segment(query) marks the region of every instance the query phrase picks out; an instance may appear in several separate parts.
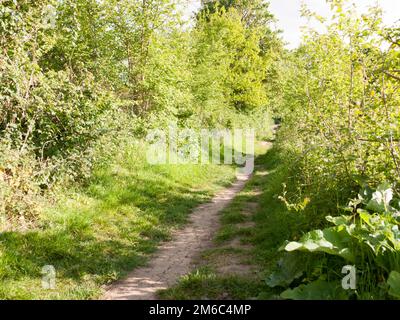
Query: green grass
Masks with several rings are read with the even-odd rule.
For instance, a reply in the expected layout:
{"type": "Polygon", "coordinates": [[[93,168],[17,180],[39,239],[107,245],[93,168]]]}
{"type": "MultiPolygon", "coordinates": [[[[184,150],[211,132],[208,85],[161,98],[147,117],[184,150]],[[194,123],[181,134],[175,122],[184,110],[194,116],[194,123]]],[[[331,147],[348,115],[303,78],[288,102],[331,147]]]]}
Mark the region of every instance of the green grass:
{"type": "Polygon", "coordinates": [[[252,281],[245,277],[231,276],[222,277],[217,275],[215,271],[208,267],[203,267],[183,277],[182,278],[178,286],[160,292],[159,296],[163,299],[176,300],[189,300],[212,299],[243,299],[256,298],[260,291],[262,291],[264,286],[260,281],[252,281]]]}
{"type": "Polygon", "coordinates": [[[124,150],[107,167],[99,168],[95,171],[93,177],[86,187],[66,193],[56,206],[48,207],[42,214],[39,225],[36,229],[25,232],[5,232],[0,234],[0,299],[90,299],[99,297],[102,292],[102,286],[121,277],[134,268],[144,264],[149,254],[155,250],[159,242],[169,238],[172,229],[183,226],[191,209],[200,203],[207,201],[217,190],[234,180],[234,166],[202,165],[148,165],[144,157],[143,146],[135,145],[124,150]],[[41,270],[44,265],[53,265],[56,270],[56,290],[42,289],[41,281],[42,277],[41,270]]]}

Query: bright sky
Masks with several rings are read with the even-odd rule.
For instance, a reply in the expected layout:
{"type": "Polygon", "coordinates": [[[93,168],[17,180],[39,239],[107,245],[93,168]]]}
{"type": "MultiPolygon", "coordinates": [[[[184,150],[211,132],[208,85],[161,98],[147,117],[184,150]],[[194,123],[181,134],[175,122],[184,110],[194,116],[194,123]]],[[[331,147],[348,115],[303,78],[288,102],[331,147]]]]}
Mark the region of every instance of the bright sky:
{"type": "MultiPolygon", "coordinates": [[[[300,27],[307,24],[307,19],[300,17],[300,8],[302,1],[306,4],[310,10],[317,13],[322,16],[326,17],[330,17],[330,9],[325,0],[269,0],[270,4],[270,10],[278,20],[276,27],[283,31],[283,38],[287,45],[288,48],[294,48],[298,46],[301,40],[301,34],[300,27]]],[[[355,3],[361,12],[365,12],[366,8],[377,3],[383,8],[384,14],[384,23],[390,25],[400,20],[400,0],[354,0],[350,3],[355,3]]],[[[200,6],[200,0],[183,0],[187,5],[187,13],[196,11],[200,6]]],[[[312,25],[318,29],[319,25],[312,25]]]]}

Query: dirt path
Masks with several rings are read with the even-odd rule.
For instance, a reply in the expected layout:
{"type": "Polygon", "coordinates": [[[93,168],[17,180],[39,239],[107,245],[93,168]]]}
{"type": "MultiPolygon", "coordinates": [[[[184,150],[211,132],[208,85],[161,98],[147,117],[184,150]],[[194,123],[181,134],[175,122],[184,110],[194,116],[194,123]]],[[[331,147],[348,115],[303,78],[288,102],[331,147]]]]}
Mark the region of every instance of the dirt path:
{"type": "Polygon", "coordinates": [[[138,268],[133,271],[123,280],[117,282],[112,285],[103,297],[103,299],[112,300],[151,300],[157,299],[156,292],[161,289],[165,289],[175,284],[178,278],[190,272],[193,267],[193,261],[202,251],[211,246],[213,237],[220,225],[219,220],[219,212],[229,204],[238,192],[242,190],[250,176],[246,175],[240,175],[232,186],[221,191],[214,197],[210,203],[203,204],[196,208],[190,216],[188,225],[184,229],[175,231],[172,240],[163,244],[151,259],[146,267],[138,268]]]}
{"type": "MultiPolygon", "coordinates": [[[[208,270],[212,270],[217,279],[223,280],[229,277],[235,277],[245,279],[249,282],[256,281],[262,281],[259,266],[255,265],[253,254],[254,247],[248,240],[248,235],[246,231],[250,232],[256,225],[253,219],[259,207],[259,199],[262,193],[258,186],[250,183],[242,191],[237,194],[237,197],[249,197],[245,200],[234,199],[225,213],[231,214],[235,209],[229,210],[233,205],[239,211],[242,219],[235,221],[222,224],[222,228],[228,225],[232,227],[233,233],[224,240],[219,240],[203,252],[201,256],[197,258],[195,264],[197,269],[206,267],[208,270]]],[[[204,299],[235,299],[226,291],[220,291],[217,297],[210,298],[205,295],[204,299]]],[[[268,175],[267,171],[261,170],[256,168],[252,179],[264,179],[268,175]]]]}

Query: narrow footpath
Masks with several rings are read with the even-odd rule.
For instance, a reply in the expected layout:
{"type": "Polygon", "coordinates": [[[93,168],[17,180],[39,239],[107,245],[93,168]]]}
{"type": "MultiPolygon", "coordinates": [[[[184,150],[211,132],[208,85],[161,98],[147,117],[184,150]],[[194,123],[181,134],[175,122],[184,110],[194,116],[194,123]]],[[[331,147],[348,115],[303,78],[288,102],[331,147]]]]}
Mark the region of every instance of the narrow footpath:
{"type": "Polygon", "coordinates": [[[126,278],[116,282],[110,286],[103,297],[103,299],[110,300],[152,300],[157,299],[156,292],[162,289],[166,289],[174,285],[180,277],[190,272],[193,268],[193,264],[200,253],[212,245],[212,241],[216,233],[220,226],[220,218],[219,213],[230,204],[233,199],[244,187],[251,176],[247,175],[238,175],[236,181],[230,187],[226,188],[215,195],[211,202],[203,204],[196,208],[191,214],[189,218],[189,223],[182,229],[175,231],[171,241],[163,243],[155,254],[151,258],[147,266],[133,270],[126,278]]]}

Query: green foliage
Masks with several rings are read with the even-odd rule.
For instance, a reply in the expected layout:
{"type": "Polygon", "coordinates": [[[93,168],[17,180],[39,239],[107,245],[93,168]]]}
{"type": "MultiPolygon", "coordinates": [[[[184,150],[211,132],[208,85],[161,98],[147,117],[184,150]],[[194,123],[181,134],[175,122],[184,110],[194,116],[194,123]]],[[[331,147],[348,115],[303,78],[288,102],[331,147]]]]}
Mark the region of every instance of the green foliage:
{"type": "MultiPolygon", "coordinates": [[[[356,215],[345,215],[334,217],[329,216],[325,218],[336,226],[321,230],[316,230],[306,233],[299,241],[287,243],[281,248],[289,252],[295,251],[324,252],[330,255],[334,255],[344,258],[343,264],[354,264],[364,277],[358,283],[358,293],[361,298],[372,282],[377,287],[381,280],[386,278],[391,271],[398,271],[400,267],[400,254],[399,212],[388,205],[391,200],[391,188],[384,184],[379,187],[376,191],[370,192],[366,199],[363,195],[368,194],[363,189],[358,198],[352,201],[346,209],[351,212],[356,207],[356,215]],[[379,213],[375,212],[369,203],[376,203],[378,195],[386,195],[385,202],[388,206],[378,206],[379,213]]],[[[311,284],[287,291],[281,296],[288,298],[298,298],[305,292],[313,291],[315,286],[311,284]]],[[[388,283],[395,289],[396,274],[389,275],[388,283]]],[[[287,285],[291,283],[293,279],[289,274],[287,285]]],[[[333,287],[339,283],[339,279],[332,283],[333,287]]],[[[296,265],[289,268],[296,270],[296,265]]]]}
{"type": "Polygon", "coordinates": [[[350,251],[348,247],[349,239],[348,235],[343,227],[339,226],[338,227],[323,229],[325,230],[315,230],[308,233],[301,238],[299,242],[290,242],[284,245],[284,250],[289,252],[297,250],[313,252],[326,252],[326,253],[340,256],[351,262],[355,261],[354,260],[354,254],[350,251]]]}
{"type": "Polygon", "coordinates": [[[262,288],[262,286],[259,281],[250,281],[249,279],[235,276],[230,276],[218,277],[216,273],[210,268],[200,268],[181,278],[177,286],[160,292],[160,298],[170,300],[198,300],[207,298],[208,299],[247,299],[250,297],[255,297],[262,288]]]}
{"type": "Polygon", "coordinates": [[[222,8],[211,14],[205,14],[199,18],[195,34],[195,58],[196,64],[195,68],[194,89],[196,98],[199,102],[202,116],[209,118],[208,114],[219,112],[217,108],[230,108],[234,110],[247,111],[266,106],[267,102],[265,89],[263,82],[266,76],[266,59],[261,55],[260,40],[260,35],[257,29],[246,28],[239,13],[233,8],[226,11],[222,8]]]}
{"type": "Polygon", "coordinates": [[[317,280],[306,285],[301,285],[293,289],[289,289],[285,291],[280,296],[285,299],[302,300],[339,300],[346,299],[347,296],[343,289],[339,285],[325,281],[321,280],[317,280]]]}
{"type": "Polygon", "coordinates": [[[397,298],[400,298],[400,273],[396,271],[392,271],[389,275],[387,282],[390,288],[389,290],[389,294],[397,298]]]}
{"type": "Polygon", "coordinates": [[[312,195],[311,199],[320,197],[322,190],[329,190],[341,198],[352,196],[348,190],[355,190],[360,180],[367,180],[376,187],[381,181],[397,182],[399,178],[398,165],[398,142],[399,94],[397,89],[398,80],[390,76],[395,65],[399,65],[399,47],[387,41],[389,30],[382,26],[379,9],[371,9],[368,16],[353,16],[343,7],[341,13],[335,13],[334,21],[327,25],[327,33],[320,34],[308,29],[302,46],[288,55],[282,71],[284,75],[282,97],[277,112],[284,118],[285,128],[282,130],[280,140],[287,150],[291,150],[293,165],[301,166],[300,174],[293,179],[303,186],[301,192],[312,195]]]}
{"type": "Polygon", "coordinates": [[[278,261],[277,266],[277,270],[268,276],[266,280],[266,284],[271,287],[279,286],[284,287],[288,286],[296,279],[302,276],[305,270],[304,265],[304,258],[301,262],[302,255],[290,253],[285,255],[278,261]]]}
{"type": "Polygon", "coordinates": [[[4,228],[11,224],[14,226],[18,225],[24,228],[30,227],[32,222],[37,219],[40,194],[39,186],[34,182],[32,178],[37,172],[38,168],[34,158],[30,150],[19,150],[12,147],[8,141],[0,140],[0,227],[4,228]]]}
{"type": "Polygon", "coordinates": [[[42,190],[47,188],[60,176],[61,166],[68,167],[78,178],[86,160],[78,158],[86,153],[90,145],[100,134],[100,117],[109,104],[89,73],[82,72],[78,78],[68,67],[63,70],[52,70],[43,67],[41,62],[49,51],[53,48],[59,35],[52,27],[49,9],[56,5],[55,1],[3,1],[0,5],[0,39],[2,51],[0,55],[0,135],[2,153],[0,157],[0,169],[3,173],[1,196],[3,203],[1,213],[12,220],[17,217],[27,222],[36,216],[37,200],[42,190]],[[14,157],[14,161],[10,161],[10,157],[14,157]]]}
{"type": "MultiPolygon", "coordinates": [[[[328,263],[322,267],[309,265],[300,279],[305,286],[287,291],[284,296],[288,298],[307,296],[309,290],[314,291],[314,281],[325,281],[334,286],[340,283],[340,267],[346,264],[354,264],[358,270],[356,291],[347,293],[360,299],[387,298],[389,288],[386,282],[391,271],[399,271],[398,200],[400,176],[399,171],[399,96],[397,71],[399,63],[398,25],[388,28],[382,24],[381,10],[373,6],[366,15],[352,14],[352,9],[346,1],[328,1],[332,8],[333,19],[329,23],[303,6],[302,15],[310,19],[316,19],[326,26],[326,32],[320,34],[314,30],[305,28],[303,42],[299,48],[285,53],[277,63],[281,76],[276,78],[282,89],[277,91],[275,112],[277,117],[282,119],[282,126],[276,139],[288,174],[282,194],[279,198],[293,214],[293,220],[297,221],[294,234],[289,238],[296,241],[287,242],[280,248],[291,253],[299,251],[311,254],[316,262],[322,256],[328,263]],[[341,206],[353,199],[346,208],[341,206]],[[326,220],[335,225],[328,227],[326,220]]],[[[289,272],[286,287],[299,285],[289,272]]]]}
{"type": "MultiPolygon", "coordinates": [[[[60,185],[87,179],[95,163],[101,160],[105,149],[115,148],[113,139],[103,137],[109,135],[127,134],[131,140],[141,139],[150,128],[164,128],[172,121],[181,127],[200,128],[205,126],[236,127],[256,126],[260,135],[268,135],[269,114],[266,108],[265,78],[267,53],[261,54],[260,33],[254,26],[244,23],[236,9],[218,11],[199,21],[191,29],[181,19],[181,13],[174,1],[164,0],[126,1],[82,1],[26,0],[21,1],[1,1],[0,6],[0,140],[7,152],[0,156],[0,171],[10,172],[2,186],[2,200],[11,205],[17,198],[21,207],[26,202],[26,208],[4,206],[2,212],[34,218],[38,199],[60,185]],[[12,164],[8,159],[13,153],[17,160],[12,164]],[[23,185],[28,186],[29,192],[19,192],[23,185]],[[21,165],[20,161],[31,165],[21,165]]],[[[259,14],[269,16],[265,7],[259,14]]],[[[266,24],[263,30],[269,30],[266,24]]]]}

